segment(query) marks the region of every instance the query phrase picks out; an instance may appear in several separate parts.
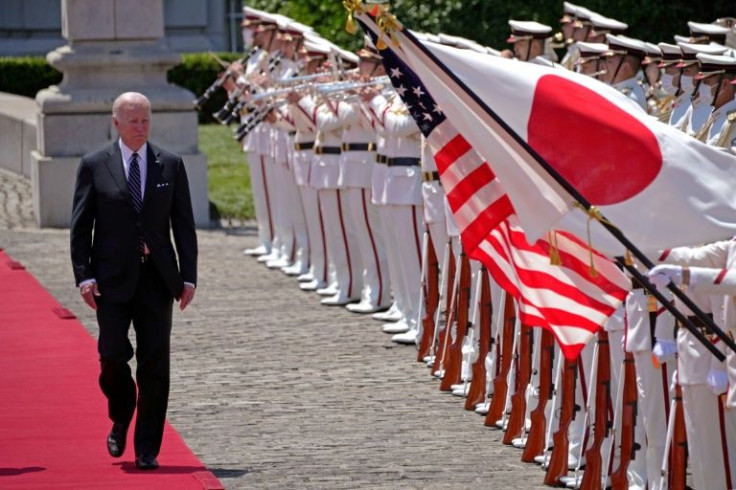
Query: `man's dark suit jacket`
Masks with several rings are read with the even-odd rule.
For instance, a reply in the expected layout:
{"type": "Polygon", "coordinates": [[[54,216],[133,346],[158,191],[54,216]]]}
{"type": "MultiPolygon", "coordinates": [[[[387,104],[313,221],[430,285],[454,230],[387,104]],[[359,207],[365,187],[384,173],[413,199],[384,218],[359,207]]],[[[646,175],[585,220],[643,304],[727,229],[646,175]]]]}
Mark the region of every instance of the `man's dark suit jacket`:
{"type": "Polygon", "coordinates": [[[125,302],[133,297],[140,273],[139,234],[143,237],[150,251],[150,258],[174,297],[179,298],[185,281],[196,284],[197,243],[188,182],[182,157],[148,143],[147,158],[147,174],[141,214],[134,213],[129,193],[119,143],[110,146],[83,156],[78,171],[73,203],[70,234],[72,263],[77,284],[88,279],[96,279],[100,292],[108,301],[125,302]],[[171,241],[172,231],[178,259],[171,241]]]}

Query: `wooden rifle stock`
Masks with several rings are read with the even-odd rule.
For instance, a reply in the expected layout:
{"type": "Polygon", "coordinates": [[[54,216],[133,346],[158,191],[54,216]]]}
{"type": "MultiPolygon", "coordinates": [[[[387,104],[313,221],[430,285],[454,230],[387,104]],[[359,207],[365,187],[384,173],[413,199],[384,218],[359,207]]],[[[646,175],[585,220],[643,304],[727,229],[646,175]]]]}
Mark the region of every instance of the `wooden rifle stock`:
{"type": "Polygon", "coordinates": [[[456,317],[457,326],[455,338],[453,342],[448,346],[444,363],[444,375],[440,384],[440,390],[445,391],[451,391],[451,385],[459,383],[461,379],[462,355],[462,346],[464,338],[467,334],[469,323],[469,312],[471,289],[471,273],[469,259],[463,250],[460,255],[460,274],[458,292],[458,296],[456,300],[456,317]]]}
{"type": "Polygon", "coordinates": [[[511,397],[511,409],[505,432],[502,441],[505,444],[511,444],[514,438],[520,437],[525,423],[526,409],[526,391],[531,378],[532,363],[533,335],[532,327],[522,324],[521,327],[521,335],[518,349],[516,374],[515,379],[515,389],[514,393],[511,397]]]}
{"type": "Polygon", "coordinates": [[[554,361],[554,337],[552,333],[546,329],[542,329],[540,343],[539,392],[539,400],[534,410],[530,413],[531,425],[530,429],[521,459],[524,462],[534,462],[534,458],[544,453],[546,440],[545,442],[547,424],[545,411],[548,400],[552,398],[554,387],[552,377],[552,373],[554,361]]]}
{"type": "Polygon", "coordinates": [[[608,416],[610,404],[610,383],[611,377],[610,350],[607,332],[601,329],[598,333],[598,349],[595,404],[594,435],[592,445],[586,452],[586,465],[580,488],[586,490],[597,490],[601,487],[603,464],[601,452],[603,444],[611,426],[608,416]]]}
{"type": "Polygon", "coordinates": [[[485,394],[486,376],[491,374],[486,372],[485,360],[492,347],[493,342],[492,329],[492,317],[493,313],[490,283],[486,267],[480,268],[481,280],[480,303],[479,330],[479,355],[472,367],[472,379],[464,407],[467,410],[474,410],[476,404],[483,402],[485,398],[485,394]]]}
{"type": "Polygon", "coordinates": [[[559,478],[567,474],[568,468],[569,441],[568,434],[569,427],[574,416],[575,408],[575,396],[578,365],[578,360],[567,360],[566,358],[562,381],[562,385],[560,419],[558,428],[553,437],[554,445],[544,480],[544,484],[555,486],[559,485],[559,478]]]}
{"type": "Polygon", "coordinates": [[[624,372],[623,387],[621,421],[621,434],[620,455],[618,468],[611,475],[612,490],[628,489],[627,469],[637,449],[635,438],[636,421],[638,398],[636,382],[636,374],[633,354],[626,352],[624,360],[624,372]]]}
{"type": "Polygon", "coordinates": [[[495,425],[496,421],[502,417],[505,407],[508,387],[507,383],[507,379],[511,366],[513,354],[514,327],[516,322],[514,300],[510,294],[506,293],[505,298],[504,310],[503,339],[502,344],[499,348],[500,355],[496,362],[499,367],[498,372],[493,381],[494,393],[483,425],[491,427],[495,425]]]}
{"type": "Polygon", "coordinates": [[[685,490],[686,486],[687,441],[686,431],[682,401],[682,389],[679,383],[676,383],[675,390],[675,411],[669,415],[674,418],[674,430],[670,448],[670,459],[668,477],[668,488],[671,490],[685,490]]]}
{"type": "Polygon", "coordinates": [[[427,232],[427,245],[425,253],[426,267],[426,289],[424,313],[422,320],[423,325],[422,336],[418,346],[417,361],[422,362],[424,358],[430,354],[431,350],[431,345],[434,338],[435,325],[434,320],[439,301],[439,265],[437,256],[432,241],[431,235],[427,232]]]}
{"type": "MultiPolygon", "coordinates": [[[[454,307],[450,307],[454,302],[453,296],[456,271],[456,263],[453,254],[451,244],[448,251],[450,256],[447,262],[447,271],[443,271],[443,274],[446,274],[445,295],[445,327],[439,333],[435,353],[435,358],[433,367],[430,371],[433,376],[435,371],[441,369],[443,360],[447,346],[447,338],[449,334],[451,322],[454,321],[454,307]]],[[[439,329],[439,325],[435,325],[435,329],[439,329]]]]}

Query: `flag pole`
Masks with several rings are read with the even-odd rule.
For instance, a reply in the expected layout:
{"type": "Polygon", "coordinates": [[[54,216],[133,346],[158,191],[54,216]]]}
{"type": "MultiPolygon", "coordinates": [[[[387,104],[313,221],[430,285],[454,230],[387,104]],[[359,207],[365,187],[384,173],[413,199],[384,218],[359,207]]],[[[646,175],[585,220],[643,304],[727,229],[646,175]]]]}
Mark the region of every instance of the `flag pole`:
{"type": "MultiPolygon", "coordinates": [[[[598,209],[594,206],[570,183],[525,141],[471,90],[407,29],[394,19],[391,24],[401,31],[401,33],[430,59],[469,96],[515,140],[518,144],[524,148],[545,171],[551,177],[587,212],[590,217],[594,218],[649,270],[655,266],[620,230],[605,219],[598,209]]],[[[678,309],[640,272],[624,260],[618,259],[630,274],[652,295],[720,361],[724,361],[725,357],[685,315],[678,309]]],[[[734,352],[736,352],[736,343],[721,329],[682,291],[671,282],[667,287],[684,305],[734,352]]],[[[364,15],[359,14],[361,24],[366,20],[364,15]]],[[[384,12],[386,16],[391,15],[384,12]]]]}

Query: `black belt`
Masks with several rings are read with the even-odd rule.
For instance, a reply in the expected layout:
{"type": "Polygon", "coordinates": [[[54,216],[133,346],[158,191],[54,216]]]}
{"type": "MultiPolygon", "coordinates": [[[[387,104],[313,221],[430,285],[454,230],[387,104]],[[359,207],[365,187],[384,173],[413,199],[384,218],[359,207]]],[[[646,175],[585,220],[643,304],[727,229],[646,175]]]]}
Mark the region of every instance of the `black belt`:
{"type": "Polygon", "coordinates": [[[367,143],[342,143],[342,151],[375,151],[376,147],[375,143],[371,142],[367,143]]]}
{"type": "Polygon", "coordinates": [[[341,149],[342,148],[338,147],[315,146],[314,149],[314,153],[317,155],[324,154],[328,154],[337,155],[341,154],[341,149]]]}
{"type": "Polygon", "coordinates": [[[290,136],[294,136],[296,133],[296,131],[289,131],[288,134],[290,136]]]}
{"type": "Polygon", "coordinates": [[[376,162],[380,164],[386,164],[388,159],[385,155],[377,154],[376,157],[376,162]]]}
{"type": "MultiPolygon", "coordinates": [[[[705,337],[710,337],[714,334],[710,327],[698,317],[693,315],[687,317],[690,322],[697,328],[698,328],[705,337]]],[[[712,322],[713,318],[713,313],[707,313],[706,315],[712,322]]]]}
{"type": "Polygon", "coordinates": [[[308,150],[313,148],[314,146],[314,141],[310,141],[312,142],[298,142],[294,144],[294,147],[295,151],[308,150]]]}
{"type": "Polygon", "coordinates": [[[386,163],[389,167],[396,166],[420,166],[420,158],[402,157],[397,158],[388,158],[386,163]]]}
{"type": "Polygon", "coordinates": [[[422,173],[422,178],[423,182],[427,182],[438,181],[440,180],[440,176],[438,171],[425,171],[423,172],[422,173]]]}

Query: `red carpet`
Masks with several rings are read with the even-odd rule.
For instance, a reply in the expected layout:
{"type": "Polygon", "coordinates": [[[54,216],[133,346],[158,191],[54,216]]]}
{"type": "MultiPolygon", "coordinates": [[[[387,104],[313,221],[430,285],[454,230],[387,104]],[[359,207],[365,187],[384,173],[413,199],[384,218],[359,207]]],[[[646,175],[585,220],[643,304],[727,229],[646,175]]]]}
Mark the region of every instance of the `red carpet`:
{"type": "Polygon", "coordinates": [[[0,489],[141,489],[212,490],[224,488],[215,476],[207,470],[168,423],[159,460],[161,467],[155,471],[142,472],[135,469],[132,428],[129,432],[126,453],[122,458],[114,459],[106,453],[105,438],[112,424],[106,416],[106,402],[97,385],[99,368],[95,341],[72,314],[60,306],[23,267],[0,250],[0,489]]]}

